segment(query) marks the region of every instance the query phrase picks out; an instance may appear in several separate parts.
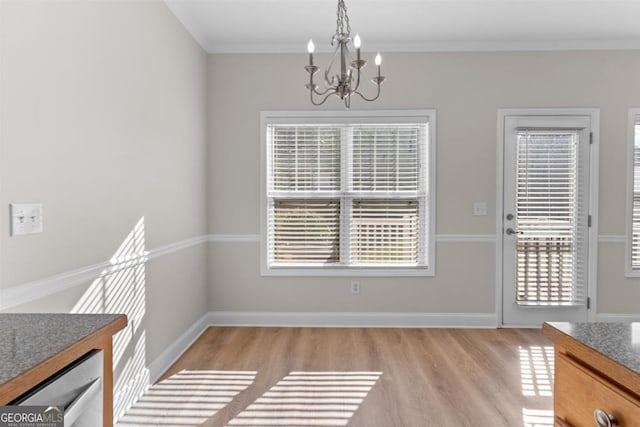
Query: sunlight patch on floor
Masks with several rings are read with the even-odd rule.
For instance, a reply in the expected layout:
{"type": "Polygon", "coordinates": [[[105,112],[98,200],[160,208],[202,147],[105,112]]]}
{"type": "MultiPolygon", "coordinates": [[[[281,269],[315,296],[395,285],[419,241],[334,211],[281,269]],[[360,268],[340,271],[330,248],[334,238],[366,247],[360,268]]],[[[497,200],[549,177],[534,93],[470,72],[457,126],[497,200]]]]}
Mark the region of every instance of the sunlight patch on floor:
{"type": "Polygon", "coordinates": [[[519,347],[520,359],[522,391],[523,395],[529,397],[537,396],[550,397],[552,396],[553,381],[554,351],[552,346],[537,346],[523,347],[519,347]]]}
{"type": "Polygon", "coordinates": [[[121,417],[115,427],[141,427],[170,425],[187,427],[200,425],[212,417],[231,402],[238,394],[246,389],[254,382],[257,372],[253,371],[195,371],[183,370],[150,387],[148,391],[121,417]]]}
{"type": "Polygon", "coordinates": [[[553,416],[553,410],[543,410],[531,409],[523,408],[523,417],[524,427],[549,427],[554,425],[553,416]]]}
{"type": "Polygon", "coordinates": [[[305,426],[309,425],[318,426],[345,426],[381,376],[382,372],[291,372],[228,423],[228,426],[305,426]]]}

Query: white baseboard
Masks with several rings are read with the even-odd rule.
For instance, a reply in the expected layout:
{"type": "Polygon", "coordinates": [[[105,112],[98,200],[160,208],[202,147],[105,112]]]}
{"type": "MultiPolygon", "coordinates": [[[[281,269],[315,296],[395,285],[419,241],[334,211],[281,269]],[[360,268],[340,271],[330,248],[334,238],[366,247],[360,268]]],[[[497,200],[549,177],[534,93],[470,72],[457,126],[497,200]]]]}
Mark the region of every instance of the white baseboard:
{"type": "Polygon", "coordinates": [[[634,322],[640,322],[640,314],[621,314],[601,313],[596,314],[596,321],[601,322],[621,322],[625,323],[634,322]]]}
{"type": "Polygon", "coordinates": [[[426,328],[430,327],[469,328],[494,328],[498,325],[495,313],[383,313],[361,312],[224,312],[220,311],[208,313],[209,324],[213,326],[273,326],[296,327],[383,327],[426,328]]]}
{"type": "Polygon", "coordinates": [[[207,328],[210,324],[209,313],[204,315],[190,327],[162,352],[162,354],[149,364],[149,375],[151,384],[155,383],[177,360],[199,337],[207,328]]]}

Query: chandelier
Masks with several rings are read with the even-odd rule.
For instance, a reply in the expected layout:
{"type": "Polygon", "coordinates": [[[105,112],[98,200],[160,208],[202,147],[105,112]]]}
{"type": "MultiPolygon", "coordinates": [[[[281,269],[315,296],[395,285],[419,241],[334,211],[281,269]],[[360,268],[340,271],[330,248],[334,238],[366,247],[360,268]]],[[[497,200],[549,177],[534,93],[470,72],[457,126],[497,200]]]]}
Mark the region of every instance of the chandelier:
{"type": "Polygon", "coordinates": [[[385,78],[380,71],[381,57],[379,53],[375,56],[375,63],[377,67],[377,75],[370,80],[378,87],[375,96],[368,98],[361,93],[360,88],[362,68],[366,65],[366,61],[361,58],[361,40],[357,34],[353,40],[350,35],[351,30],[344,0],[338,0],[337,19],[337,27],[331,41],[331,46],[336,46],[332,59],[324,73],[324,87],[320,90],[318,85],[314,83],[314,75],[320,68],[313,63],[313,55],[315,47],[311,39],[308,44],[309,63],[305,68],[309,74],[309,82],[305,86],[309,90],[311,103],[317,106],[321,105],[332,95],[338,96],[344,103],[346,108],[350,109],[351,97],[356,94],[366,101],[372,102],[380,96],[380,87],[385,78]],[[356,52],[356,58],[354,59],[349,47],[351,41],[356,52]],[[339,72],[333,73],[332,69],[339,58],[339,72]]]}

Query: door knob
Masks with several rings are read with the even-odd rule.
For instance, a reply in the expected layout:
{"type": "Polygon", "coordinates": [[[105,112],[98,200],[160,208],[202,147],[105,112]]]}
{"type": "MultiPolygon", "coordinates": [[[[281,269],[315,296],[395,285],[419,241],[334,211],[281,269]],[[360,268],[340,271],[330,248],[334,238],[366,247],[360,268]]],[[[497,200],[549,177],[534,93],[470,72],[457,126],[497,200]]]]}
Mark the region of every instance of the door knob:
{"type": "Polygon", "coordinates": [[[522,232],[520,231],[515,230],[512,228],[507,228],[505,231],[507,235],[522,234],[522,232]]]}

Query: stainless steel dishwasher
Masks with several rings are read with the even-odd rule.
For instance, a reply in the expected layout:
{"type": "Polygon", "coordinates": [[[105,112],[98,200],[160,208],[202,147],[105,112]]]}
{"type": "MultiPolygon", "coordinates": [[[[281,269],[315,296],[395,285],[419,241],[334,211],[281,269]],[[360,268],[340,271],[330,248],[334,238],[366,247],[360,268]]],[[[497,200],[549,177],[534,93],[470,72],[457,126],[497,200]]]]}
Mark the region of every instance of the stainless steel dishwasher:
{"type": "Polygon", "coordinates": [[[103,384],[102,380],[103,364],[103,351],[94,351],[89,353],[51,377],[11,403],[13,405],[38,405],[57,406],[64,409],[64,427],[96,427],[102,425],[103,415],[103,384]]]}

